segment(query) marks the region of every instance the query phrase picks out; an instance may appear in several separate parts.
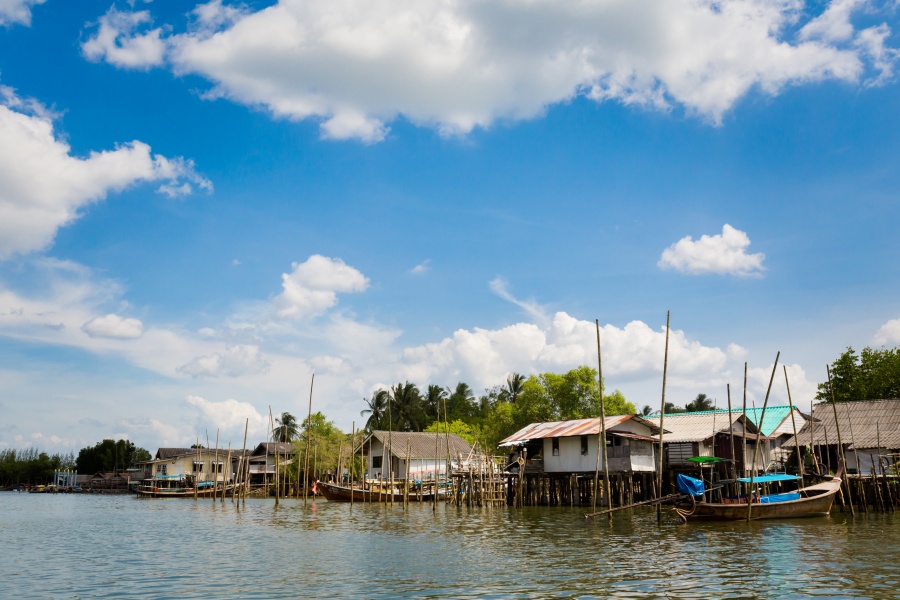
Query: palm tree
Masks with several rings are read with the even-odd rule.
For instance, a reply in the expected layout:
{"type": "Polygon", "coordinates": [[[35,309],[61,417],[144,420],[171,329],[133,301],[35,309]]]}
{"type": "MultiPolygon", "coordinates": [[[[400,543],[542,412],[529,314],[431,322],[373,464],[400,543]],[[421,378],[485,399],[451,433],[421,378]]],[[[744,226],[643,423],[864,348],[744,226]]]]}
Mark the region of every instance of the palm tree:
{"type": "Polygon", "coordinates": [[[391,396],[392,424],[398,431],[421,431],[424,414],[421,395],[417,387],[408,381],[404,384],[399,383],[391,388],[391,396]]]}
{"type": "Polygon", "coordinates": [[[465,382],[459,382],[456,387],[449,395],[447,402],[447,412],[449,413],[446,417],[447,421],[451,422],[458,419],[464,419],[474,415],[476,408],[474,403],[475,397],[470,387],[465,382]]]}
{"type": "Polygon", "coordinates": [[[369,432],[384,427],[388,412],[388,406],[390,398],[389,394],[385,389],[380,389],[373,394],[371,399],[364,399],[368,407],[360,412],[360,416],[370,415],[364,428],[369,432]]]}
{"type": "Polygon", "coordinates": [[[288,412],[283,412],[280,417],[275,419],[279,425],[273,429],[274,441],[279,442],[291,442],[294,438],[298,437],[299,429],[299,425],[295,417],[288,412]]]}
{"type": "Polygon", "coordinates": [[[522,392],[524,388],[525,377],[518,373],[511,373],[507,378],[506,387],[503,388],[500,393],[500,399],[507,402],[514,404],[522,392]]]}
{"type": "Polygon", "coordinates": [[[428,386],[424,399],[423,399],[426,415],[430,420],[435,421],[439,420],[442,400],[447,397],[447,391],[439,385],[432,384],[428,386]]]}
{"type": "Polygon", "coordinates": [[[714,407],[714,402],[705,393],[700,393],[694,400],[685,406],[685,410],[688,412],[695,412],[712,410],[714,407]]]}

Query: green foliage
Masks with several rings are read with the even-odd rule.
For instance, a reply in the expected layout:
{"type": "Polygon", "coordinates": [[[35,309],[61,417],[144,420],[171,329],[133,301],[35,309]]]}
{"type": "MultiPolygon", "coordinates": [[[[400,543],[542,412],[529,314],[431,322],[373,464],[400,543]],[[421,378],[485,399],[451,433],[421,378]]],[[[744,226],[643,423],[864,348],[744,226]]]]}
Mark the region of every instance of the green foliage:
{"type": "Polygon", "coordinates": [[[408,381],[403,384],[399,383],[391,388],[389,410],[392,428],[398,431],[418,431],[424,425],[425,413],[421,395],[417,386],[408,381]]]}
{"type": "Polygon", "coordinates": [[[696,412],[713,410],[715,406],[713,400],[708,397],[705,393],[701,393],[692,401],[684,406],[684,412],[696,412]]]}
{"type": "MultiPolygon", "coordinates": [[[[867,400],[900,398],[900,348],[888,349],[873,349],[866,346],[858,356],[852,347],[848,348],[830,367],[832,384],[834,388],[834,400],[838,402],[867,400]]],[[[827,380],[819,384],[816,401],[832,401],[831,388],[827,380]]]]}
{"type": "Polygon", "coordinates": [[[21,450],[9,449],[0,451],[0,486],[11,486],[19,484],[45,484],[52,483],[54,472],[62,470],[72,469],[74,465],[74,457],[72,453],[64,455],[59,454],[49,455],[36,449],[31,448],[21,450]]]}
{"type": "Polygon", "coordinates": [[[289,442],[298,437],[299,431],[299,425],[295,417],[290,412],[283,412],[280,417],[275,419],[278,426],[274,428],[274,438],[276,442],[289,442]]]}
{"type": "Polygon", "coordinates": [[[376,430],[388,428],[388,407],[390,400],[389,393],[385,389],[380,389],[373,394],[372,399],[364,399],[368,407],[360,412],[360,416],[370,415],[365,425],[365,431],[370,432],[376,430]]]}
{"type": "Polygon", "coordinates": [[[130,440],[119,440],[105,439],[92,447],[87,447],[80,450],[76,462],[76,469],[82,473],[94,473],[104,471],[124,470],[135,466],[137,462],[149,460],[151,456],[147,450],[135,446],[130,440]]]}
{"type": "MultiPolygon", "coordinates": [[[[474,446],[476,444],[478,436],[478,427],[460,420],[456,420],[449,423],[449,433],[458,435],[474,446]]],[[[426,432],[448,433],[448,425],[442,422],[435,421],[424,430],[426,432]]]]}

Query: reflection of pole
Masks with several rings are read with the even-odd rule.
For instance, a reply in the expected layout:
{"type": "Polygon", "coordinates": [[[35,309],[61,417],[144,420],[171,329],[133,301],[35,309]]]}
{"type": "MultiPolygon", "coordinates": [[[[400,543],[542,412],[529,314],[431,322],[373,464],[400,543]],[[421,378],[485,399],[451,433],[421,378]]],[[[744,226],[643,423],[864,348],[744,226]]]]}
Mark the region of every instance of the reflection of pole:
{"type": "Polygon", "coordinates": [[[309,456],[311,441],[312,430],[311,415],[312,400],[314,380],[314,374],[313,372],[311,379],[310,393],[307,426],[307,440],[305,456],[304,479],[303,485],[304,491],[304,505],[306,504],[308,492],[309,464],[309,456]]]}
{"type": "Polygon", "coordinates": [[[780,356],[780,350],[776,357],[766,394],[762,411],[759,418],[756,436],[756,443],[754,447],[754,454],[748,490],[748,500],[747,521],[751,519],[752,504],[753,486],[760,443],[760,435],[762,431],[763,422],[772,385],[780,356]]]}
{"type": "Polygon", "coordinates": [[[851,516],[855,516],[855,512],[850,494],[849,480],[843,447],[839,423],[833,384],[831,376],[830,367],[826,365],[830,392],[831,392],[832,404],[835,420],[835,424],[838,440],[838,448],[840,463],[838,470],[843,466],[844,472],[842,472],[844,485],[847,496],[847,501],[850,507],[851,516]]]}
{"type": "Polygon", "coordinates": [[[801,487],[803,487],[803,476],[804,478],[803,462],[801,458],[795,418],[788,378],[788,374],[785,365],[783,365],[787,392],[794,434],[794,439],[796,448],[799,474],[801,478],[801,487]]]}
{"type": "MultiPolygon", "coordinates": [[[[661,498],[663,494],[662,490],[663,470],[663,438],[665,410],[665,402],[666,382],[668,351],[669,334],[670,324],[670,311],[667,311],[667,319],[664,358],[662,393],[660,417],[659,448],[657,483],[657,497],[661,498]]],[[[661,523],[662,516],[661,505],[657,504],[657,517],[658,523],[661,523]]]]}

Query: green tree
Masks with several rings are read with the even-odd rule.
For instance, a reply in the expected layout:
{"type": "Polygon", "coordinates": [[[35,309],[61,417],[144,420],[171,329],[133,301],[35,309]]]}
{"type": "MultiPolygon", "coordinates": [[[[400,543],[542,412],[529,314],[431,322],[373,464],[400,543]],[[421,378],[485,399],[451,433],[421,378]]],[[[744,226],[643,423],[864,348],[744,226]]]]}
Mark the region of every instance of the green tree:
{"type": "Polygon", "coordinates": [[[369,432],[380,429],[387,429],[388,425],[387,421],[390,398],[388,391],[383,389],[379,389],[372,395],[371,399],[364,399],[368,407],[360,412],[361,416],[369,415],[365,425],[365,430],[369,432]]]}
{"type": "Polygon", "coordinates": [[[625,415],[632,415],[637,414],[637,410],[634,404],[626,400],[624,396],[619,390],[615,390],[614,392],[608,395],[604,395],[604,406],[606,416],[625,415]]]}
{"type": "Polygon", "coordinates": [[[515,404],[523,389],[526,378],[522,374],[516,373],[510,373],[507,378],[506,385],[501,391],[499,397],[501,401],[507,402],[515,404]]]}
{"type": "MultiPolygon", "coordinates": [[[[834,399],[838,402],[881,399],[900,398],[900,348],[886,349],[873,349],[866,346],[858,356],[851,346],[830,366],[832,384],[834,388],[834,399]]],[[[832,401],[831,388],[826,377],[824,382],[819,384],[816,399],[820,401],[832,401]]]]}
{"type": "Polygon", "coordinates": [[[425,412],[422,405],[422,399],[418,387],[408,381],[403,384],[399,383],[391,388],[390,399],[390,409],[393,428],[399,431],[420,431],[425,417],[425,412]]]}
{"type": "Polygon", "coordinates": [[[696,412],[714,410],[714,402],[704,393],[699,393],[692,402],[686,404],[684,408],[686,412],[696,412]]]}
{"type": "Polygon", "coordinates": [[[449,433],[458,435],[474,446],[477,440],[479,432],[478,427],[460,420],[456,420],[447,424],[440,422],[434,422],[423,431],[428,432],[435,432],[443,434],[447,432],[447,428],[449,424],[449,433]]]}
{"type": "Polygon", "coordinates": [[[446,403],[448,415],[445,415],[445,420],[453,421],[458,419],[465,420],[470,419],[476,415],[478,411],[475,402],[475,396],[468,384],[460,381],[455,388],[449,392],[449,396],[446,403]]]}
{"type": "Polygon", "coordinates": [[[442,404],[448,393],[443,387],[435,384],[431,384],[427,388],[423,401],[426,417],[429,421],[435,421],[439,420],[443,406],[442,404]]]}
{"type": "Polygon", "coordinates": [[[150,459],[151,455],[146,449],[136,447],[131,441],[121,439],[116,441],[111,439],[105,439],[94,446],[81,449],[76,460],[76,467],[79,472],[86,473],[93,473],[103,471],[110,471],[123,470],[134,466],[138,462],[150,459]]]}
{"type": "Polygon", "coordinates": [[[299,432],[299,425],[295,417],[290,412],[283,412],[280,417],[275,419],[278,426],[274,428],[274,440],[277,442],[290,442],[298,436],[299,432]]]}

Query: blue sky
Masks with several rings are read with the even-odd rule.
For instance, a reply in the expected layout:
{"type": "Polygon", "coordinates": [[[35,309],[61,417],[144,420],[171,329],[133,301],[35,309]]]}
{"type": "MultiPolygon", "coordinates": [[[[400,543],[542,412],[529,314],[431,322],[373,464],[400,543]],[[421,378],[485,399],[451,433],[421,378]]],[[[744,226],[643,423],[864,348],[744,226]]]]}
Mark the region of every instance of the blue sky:
{"type": "MultiPolygon", "coordinates": [[[[74,451],[108,437],[125,437],[148,449],[185,445],[216,430],[237,446],[248,418],[253,438],[263,439],[269,410],[304,415],[314,372],[313,406],[348,431],[374,389],[403,381],[451,386],[463,380],[480,393],[512,373],[560,372],[596,361],[594,318],[602,325],[605,380],[638,406],[660,404],[666,311],[672,311],[667,400],[683,405],[702,391],[725,405],[727,383],[737,403],[748,362],[750,402],[762,403],[776,351],[788,370],[793,400],[807,409],[826,368],[844,349],[900,345],[900,261],[898,27],[897,2],[761,0],[595,0],[574,5],[545,1],[214,2],[200,3],[0,0],[0,447],[74,451]]],[[[772,403],[786,404],[784,374],[779,366],[772,403]]]]}

